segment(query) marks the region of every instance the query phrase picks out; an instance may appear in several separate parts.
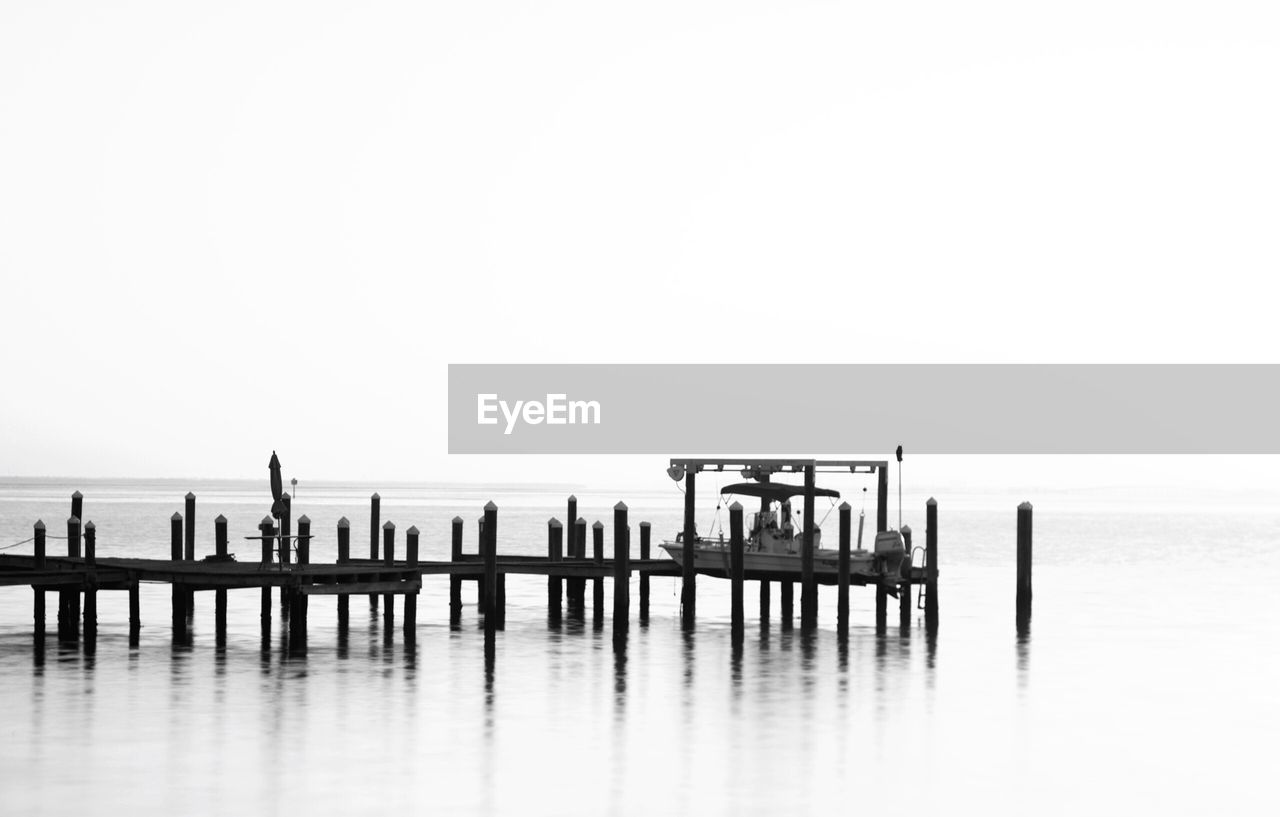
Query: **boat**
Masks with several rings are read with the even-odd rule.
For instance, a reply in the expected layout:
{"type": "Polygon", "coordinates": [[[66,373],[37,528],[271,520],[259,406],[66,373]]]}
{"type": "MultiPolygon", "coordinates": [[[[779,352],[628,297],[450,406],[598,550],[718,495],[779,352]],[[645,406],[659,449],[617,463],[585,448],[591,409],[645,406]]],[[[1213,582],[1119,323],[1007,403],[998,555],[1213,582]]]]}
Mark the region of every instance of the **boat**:
{"type": "MultiPolygon", "coordinates": [[[[805,494],[805,486],[776,482],[746,482],[725,486],[720,492],[722,497],[750,497],[761,499],[761,511],[751,514],[744,543],[744,572],[750,578],[786,580],[801,577],[804,528],[793,519],[791,499],[805,494]]],[[[859,518],[856,546],[850,548],[850,581],[854,584],[880,583],[895,596],[899,579],[910,569],[901,532],[894,530],[877,532],[871,550],[862,548],[864,512],[859,518]]],[[[721,530],[718,537],[695,536],[693,543],[696,572],[728,577],[730,570],[730,542],[721,530]]],[[[839,547],[823,547],[822,529],[815,524],[813,530],[813,573],[819,583],[834,584],[839,576],[839,547]]],[[[659,545],[678,563],[684,564],[686,543],[682,532],[659,545]]],[[[839,499],[840,494],[834,490],[814,487],[813,496],[839,499]]]]}

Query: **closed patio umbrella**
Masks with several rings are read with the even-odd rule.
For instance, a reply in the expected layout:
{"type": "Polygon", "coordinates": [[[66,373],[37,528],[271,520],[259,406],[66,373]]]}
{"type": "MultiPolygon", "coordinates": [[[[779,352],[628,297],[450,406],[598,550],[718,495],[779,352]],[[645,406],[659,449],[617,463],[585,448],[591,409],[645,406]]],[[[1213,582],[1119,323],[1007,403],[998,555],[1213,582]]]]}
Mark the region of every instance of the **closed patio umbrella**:
{"type": "Polygon", "coordinates": [[[284,511],[283,494],[283,484],[281,472],[281,464],[274,450],[269,463],[270,483],[273,502],[271,513],[273,518],[280,519],[284,511]]]}

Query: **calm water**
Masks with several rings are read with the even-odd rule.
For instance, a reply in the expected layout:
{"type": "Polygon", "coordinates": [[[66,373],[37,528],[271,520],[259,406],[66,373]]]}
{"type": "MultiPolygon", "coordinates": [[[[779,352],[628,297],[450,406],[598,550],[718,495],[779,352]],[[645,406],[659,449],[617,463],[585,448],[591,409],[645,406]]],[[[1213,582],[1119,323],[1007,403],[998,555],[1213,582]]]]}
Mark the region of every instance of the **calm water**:
{"type": "MultiPolygon", "coordinates": [[[[1192,505],[1134,494],[1018,496],[992,491],[982,495],[940,495],[941,632],[931,645],[919,624],[876,637],[871,591],[854,591],[853,635],[844,649],[834,636],[834,589],[823,589],[819,632],[810,638],[779,630],[777,589],[771,626],[760,627],[750,585],[747,644],[736,659],[729,645],[727,582],[699,581],[700,628],[690,637],[678,630],[674,579],[654,579],[651,625],[633,625],[624,660],[612,650],[608,624],[547,628],[544,578],[509,577],[507,629],[498,635],[492,673],[488,673],[470,584],[462,631],[447,627],[447,580],[427,578],[420,598],[417,645],[407,649],[397,629],[389,643],[362,599],[353,599],[351,632],[339,638],[334,598],[312,598],[308,656],[286,657],[279,614],[269,644],[260,637],[257,590],[230,593],[228,644],[214,645],[212,594],[198,596],[193,645],[172,645],[167,587],[143,586],[141,642],[129,647],[126,593],[101,593],[96,655],[31,639],[31,591],[0,587],[0,811],[6,814],[189,813],[348,813],[378,806],[446,814],[797,814],[834,809],[894,813],[1276,813],[1280,800],[1269,780],[1280,723],[1280,615],[1272,598],[1280,576],[1280,509],[1221,499],[1192,505]],[[1020,645],[1012,629],[1014,507],[1021,498],[1036,502],[1035,615],[1031,639],[1020,645]]],[[[188,489],[198,493],[199,555],[212,551],[213,516],[230,519],[233,551],[252,559],[257,544],[243,541],[267,510],[260,484],[227,482],[0,480],[0,546],[27,538],[37,517],[61,534],[73,489],[85,492],[85,517],[97,523],[100,556],[168,554],[168,519],[188,489]]],[[[490,498],[500,505],[500,549],[542,553],[547,518],[562,517],[568,488],[379,486],[383,519],[423,531],[423,558],[445,558],[450,518],[465,517],[470,551],[481,506],[490,498]]],[[[313,519],[313,560],[333,559],[335,521],[345,514],[353,523],[353,553],[368,552],[368,487],[307,486],[293,506],[313,519]]],[[[679,525],[680,495],[658,484],[653,492],[604,496],[578,491],[581,515],[609,523],[611,505],[621,498],[661,536],[679,525]]],[[[923,495],[907,497],[906,523],[923,532],[923,495]]]]}

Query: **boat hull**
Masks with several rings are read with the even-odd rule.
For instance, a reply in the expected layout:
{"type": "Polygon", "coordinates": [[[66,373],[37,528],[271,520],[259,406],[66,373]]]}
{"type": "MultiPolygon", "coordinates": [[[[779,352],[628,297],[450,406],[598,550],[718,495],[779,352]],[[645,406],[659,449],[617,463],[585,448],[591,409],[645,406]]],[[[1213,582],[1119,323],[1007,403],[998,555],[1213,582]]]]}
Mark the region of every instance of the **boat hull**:
{"type": "MultiPolygon", "coordinates": [[[[799,579],[801,575],[801,555],[797,553],[779,553],[752,551],[744,553],[744,573],[747,578],[778,580],[799,579]]],[[[695,546],[695,567],[699,573],[728,577],[730,570],[730,550],[728,544],[705,543],[695,546]]],[[[878,583],[888,578],[879,569],[879,562],[873,554],[863,549],[850,553],[850,582],[856,584],[878,583]]],[[[834,584],[838,578],[838,550],[820,549],[814,552],[814,576],[821,584],[834,584]]],[[[666,542],[660,545],[677,563],[684,565],[684,544],[676,542],[666,542]]]]}

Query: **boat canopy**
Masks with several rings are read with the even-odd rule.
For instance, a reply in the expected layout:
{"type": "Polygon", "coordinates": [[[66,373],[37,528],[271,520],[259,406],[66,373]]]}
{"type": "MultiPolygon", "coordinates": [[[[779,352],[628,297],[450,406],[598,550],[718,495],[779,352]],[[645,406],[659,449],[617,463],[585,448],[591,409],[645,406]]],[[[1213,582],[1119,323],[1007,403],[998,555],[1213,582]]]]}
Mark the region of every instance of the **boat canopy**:
{"type": "MultiPolygon", "coordinates": [[[[790,484],[767,482],[769,483],[740,483],[727,486],[721,489],[721,494],[730,494],[754,497],[781,502],[796,496],[802,496],[805,492],[804,486],[790,484]]],[[[839,498],[840,494],[834,490],[814,487],[814,496],[839,498]]]]}

